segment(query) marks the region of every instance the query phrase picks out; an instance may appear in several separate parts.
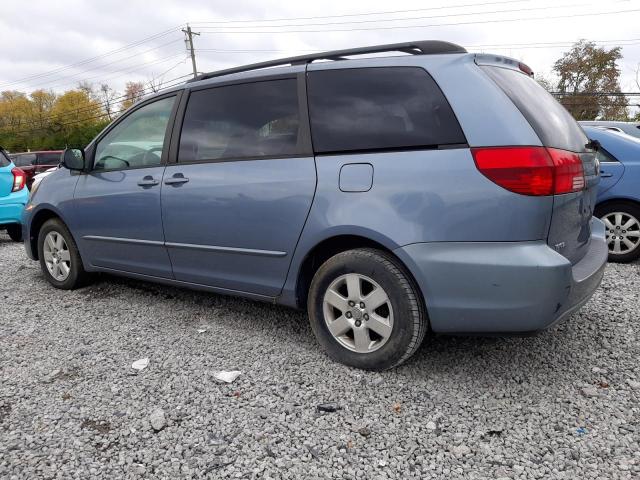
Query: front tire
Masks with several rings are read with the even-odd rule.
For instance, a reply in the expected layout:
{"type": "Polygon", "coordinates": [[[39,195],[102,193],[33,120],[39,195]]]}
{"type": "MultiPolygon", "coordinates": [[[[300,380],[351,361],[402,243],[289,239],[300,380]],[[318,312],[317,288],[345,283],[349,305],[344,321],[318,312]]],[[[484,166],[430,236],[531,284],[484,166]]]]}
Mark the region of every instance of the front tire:
{"type": "Polygon", "coordinates": [[[632,203],[624,202],[613,202],[605,205],[596,209],[596,216],[602,220],[605,224],[607,241],[609,252],[608,260],[611,262],[626,263],[637,260],[640,256],[640,206],[632,203]]]}
{"type": "Polygon", "coordinates": [[[45,277],[50,284],[59,289],[70,290],[83,286],[89,278],[83,267],[82,261],[74,239],[64,223],[58,219],[53,218],[44,223],[38,235],[38,253],[42,271],[45,277]]]}
{"type": "Polygon", "coordinates": [[[17,242],[21,242],[23,241],[22,230],[22,226],[19,224],[10,224],[12,225],[7,225],[6,229],[8,234],[12,241],[17,242]]]}
{"type": "Polygon", "coordinates": [[[414,354],[422,342],[427,329],[428,321],[419,290],[401,263],[393,256],[383,251],[367,248],[342,252],[330,258],[316,272],[311,283],[308,300],[308,309],[311,326],[318,341],[332,359],[353,367],[369,370],[385,370],[401,364],[414,354]]]}

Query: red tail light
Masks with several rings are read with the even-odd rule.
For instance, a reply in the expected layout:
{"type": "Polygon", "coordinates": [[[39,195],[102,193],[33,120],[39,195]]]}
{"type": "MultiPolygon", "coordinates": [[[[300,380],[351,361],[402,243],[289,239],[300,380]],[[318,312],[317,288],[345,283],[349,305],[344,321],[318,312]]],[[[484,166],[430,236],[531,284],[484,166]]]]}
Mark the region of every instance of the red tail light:
{"type": "Polygon", "coordinates": [[[20,168],[14,167],[11,171],[14,177],[13,181],[12,192],[20,191],[21,189],[25,187],[26,181],[26,174],[20,168]]]}
{"type": "Polygon", "coordinates": [[[510,191],[521,194],[536,196],[555,195],[579,191],[584,189],[585,183],[582,161],[578,154],[571,152],[557,149],[542,147],[485,147],[471,149],[476,165],[480,172],[495,183],[510,191]]]}

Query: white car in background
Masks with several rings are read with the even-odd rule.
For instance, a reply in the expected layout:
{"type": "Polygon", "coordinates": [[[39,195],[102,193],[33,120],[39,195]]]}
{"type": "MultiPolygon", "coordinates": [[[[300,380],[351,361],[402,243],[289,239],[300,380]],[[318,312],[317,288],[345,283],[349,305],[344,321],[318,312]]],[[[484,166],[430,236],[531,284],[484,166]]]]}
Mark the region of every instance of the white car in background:
{"type": "Polygon", "coordinates": [[[38,185],[44,178],[60,168],[60,166],[56,166],[58,167],[53,167],[49,169],[35,175],[32,184],[29,191],[33,192],[36,190],[38,185]]]}

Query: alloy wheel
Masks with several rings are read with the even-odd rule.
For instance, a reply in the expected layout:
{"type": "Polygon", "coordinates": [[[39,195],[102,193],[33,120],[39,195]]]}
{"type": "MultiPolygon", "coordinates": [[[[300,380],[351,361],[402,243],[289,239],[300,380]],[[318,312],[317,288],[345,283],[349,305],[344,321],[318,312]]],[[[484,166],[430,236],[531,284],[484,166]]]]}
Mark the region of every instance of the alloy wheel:
{"type": "Polygon", "coordinates": [[[637,249],[640,242],[640,222],[633,216],[625,212],[612,212],[605,215],[602,219],[605,224],[606,230],[606,238],[610,254],[617,255],[627,254],[637,249]]]}
{"type": "Polygon", "coordinates": [[[371,353],[383,346],[390,338],[393,328],[393,310],[388,296],[384,289],[372,279],[364,275],[356,273],[348,273],[338,277],[330,284],[324,296],[323,303],[324,320],[330,333],[336,341],[349,350],[359,353],[371,353]]]}
{"type": "Polygon", "coordinates": [[[67,244],[63,236],[59,233],[55,231],[50,231],[46,236],[44,240],[43,250],[44,260],[48,271],[55,280],[61,282],[65,281],[69,275],[71,268],[70,252],[67,244]]]}

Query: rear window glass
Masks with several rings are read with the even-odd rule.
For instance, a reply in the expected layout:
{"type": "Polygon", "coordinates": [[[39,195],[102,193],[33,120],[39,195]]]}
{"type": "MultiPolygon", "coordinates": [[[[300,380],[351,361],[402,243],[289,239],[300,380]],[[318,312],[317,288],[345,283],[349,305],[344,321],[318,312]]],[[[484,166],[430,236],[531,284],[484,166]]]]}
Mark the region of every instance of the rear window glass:
{"type": "Polygon", "coordinates": [[[585,151],[588,140],[583,131],[568,111],[550,94],[532,78],[518,71],[500,67],[486,66],[481,67],[506,94],[525,117],[545,146],[577,152],[585,151]]]}
{"type": "Polygon", "coordinates": [[[440,89],[432,78],[424,69],[416,67],[379,67],[370,68],[331,70],[310,72],[308,76],[308,94],[314,150],[319,153],[408,148],[433,147],[440,145],[463,144],[467,142],[451,108],[440,89]]]}
{"type": "Polygon", "coordinates": [[[1,148],[0,150],[0,168],[2,167],[6,167],[10,165],[11,161],[6,154],[1,148]]]}
{"type": "Polygon", "coordinates": [[[38,153],[37,164],[40,165],[56,165],[60,162],[61,154],[59,153],[52,152],[48,153],[38,153]]]}
{"type": "Polygon", "coordinates": [[[36,158],[36,154],[22,154],[20,155],[16,155],[14,158],[14,164],[18,167],[30,166],[35,164],[36,158]]]}

